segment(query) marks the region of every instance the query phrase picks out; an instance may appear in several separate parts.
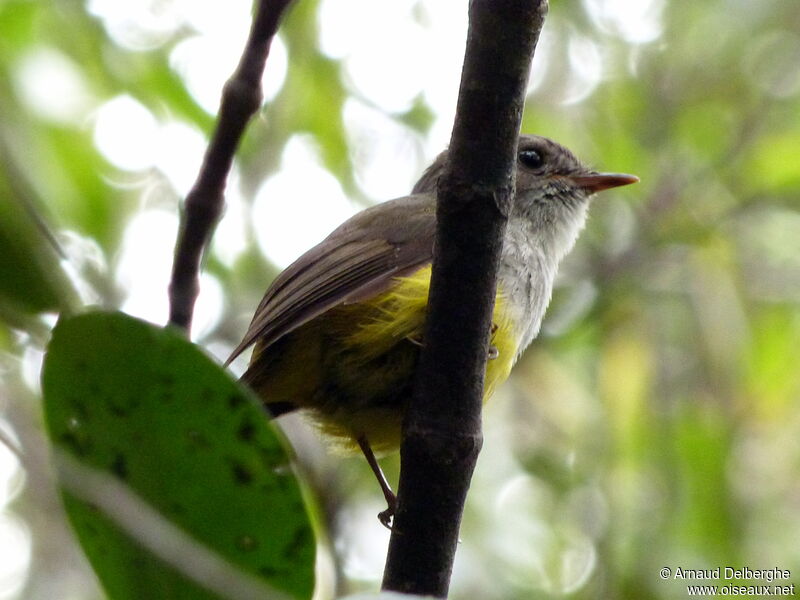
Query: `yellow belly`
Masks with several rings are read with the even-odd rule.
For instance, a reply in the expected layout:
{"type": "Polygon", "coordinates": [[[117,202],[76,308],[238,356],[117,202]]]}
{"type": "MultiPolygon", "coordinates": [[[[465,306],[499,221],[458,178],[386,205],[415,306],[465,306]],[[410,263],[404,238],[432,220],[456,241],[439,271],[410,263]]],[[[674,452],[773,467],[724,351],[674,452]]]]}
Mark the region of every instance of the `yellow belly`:
{"type": "MultiPolygon", "coordinates": [[[[375,453],[384,454],[399,449],[401,425],[423,336],[424,321],[431,269],[427,266],[409,276],[397,279],[397,283],[385,292],[363,302],[334,308],[265,349],[256,346],[251,367],[257,367],[258,378],[252,383],[265,402],[289,402],[308,410],[325,433],[331,436],[336,446],[345,450],[357,449],[354,439],[365,434],[375,453]]],[[[496,359],[488,360],[485,381],[484,402],[491,396],[496,386],[508,377],[517,351],[518,340],[500,292],[493,313],[494,325],[490,344],[498,351],[496,359]]]]}

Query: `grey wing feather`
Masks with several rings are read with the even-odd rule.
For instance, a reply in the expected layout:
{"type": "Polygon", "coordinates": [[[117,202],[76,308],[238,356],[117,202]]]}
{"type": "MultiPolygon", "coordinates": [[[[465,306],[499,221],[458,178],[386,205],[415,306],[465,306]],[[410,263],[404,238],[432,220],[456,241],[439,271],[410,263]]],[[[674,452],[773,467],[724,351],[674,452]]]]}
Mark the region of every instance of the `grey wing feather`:
{"type": "Polygon", "coordinates": [[[432,261],[435,227],[435,197],[431,194],[422,194],[393,200],[365,210],[348,220],[319,244],[304,254],[277,277],[266,292],[241,343],[236,347],[227,361],[226,365],[258,340],[268,346],[290,332],[337,305],[366,299],[381,292],[395,278],[432,261]]]}

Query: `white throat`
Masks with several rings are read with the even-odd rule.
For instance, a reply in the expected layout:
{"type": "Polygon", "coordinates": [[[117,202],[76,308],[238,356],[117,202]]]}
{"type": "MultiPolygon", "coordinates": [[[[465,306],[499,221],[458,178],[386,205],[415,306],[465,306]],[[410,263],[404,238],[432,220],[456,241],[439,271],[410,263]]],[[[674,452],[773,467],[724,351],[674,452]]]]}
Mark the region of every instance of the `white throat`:
{"type": "Polygon", "coordinates": [[[505,297],[510,316],[516,325],[518,337],[518,357],[538,334],[547,307],[550,301],[554,282],[560,261],[573,247],[585,223],[588,205],[584,203],[572,211],[569,219],[555,223],[549,223],[544,227],[527,219],[511,218],[507,229],[498,274],[498,287],[505,297]]]}

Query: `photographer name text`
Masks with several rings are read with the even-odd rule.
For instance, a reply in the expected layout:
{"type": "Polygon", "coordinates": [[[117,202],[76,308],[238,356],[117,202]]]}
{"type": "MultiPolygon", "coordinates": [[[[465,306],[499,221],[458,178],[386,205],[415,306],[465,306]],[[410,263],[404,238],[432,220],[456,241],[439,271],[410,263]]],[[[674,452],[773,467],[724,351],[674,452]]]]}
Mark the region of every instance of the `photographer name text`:
{"type": "Polygon", "coordinates": [[[753,569],[746,567],[739,568],[727,567],[718,567],[710,569],[696,569],[676,567],[672,575],[672,579],[697,580],[761,580],[766,582],[770,582],[782,580],[788,580],[791,576],[790,570],[777,568],[761,569],[753,569]]]}

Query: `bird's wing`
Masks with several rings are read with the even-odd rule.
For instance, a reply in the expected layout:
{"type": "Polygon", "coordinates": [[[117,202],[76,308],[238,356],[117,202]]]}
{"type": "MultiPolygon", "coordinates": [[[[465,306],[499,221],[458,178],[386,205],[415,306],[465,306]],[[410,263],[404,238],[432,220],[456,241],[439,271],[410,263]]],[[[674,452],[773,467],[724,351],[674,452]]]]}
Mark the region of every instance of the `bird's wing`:
{"type": "Polygon", "coordinates": [[[273,282],[266,292],[243,339],[225,363],[228,364],[252,344],[259,341],[268,346],[290,332],[337,305],[363,300],[382,292],[394,277],[403,275],[432,261],[435,227],[435,198],[431,193],[396,199],[370,208],[355,215],[283,271],[273,282]]]}

